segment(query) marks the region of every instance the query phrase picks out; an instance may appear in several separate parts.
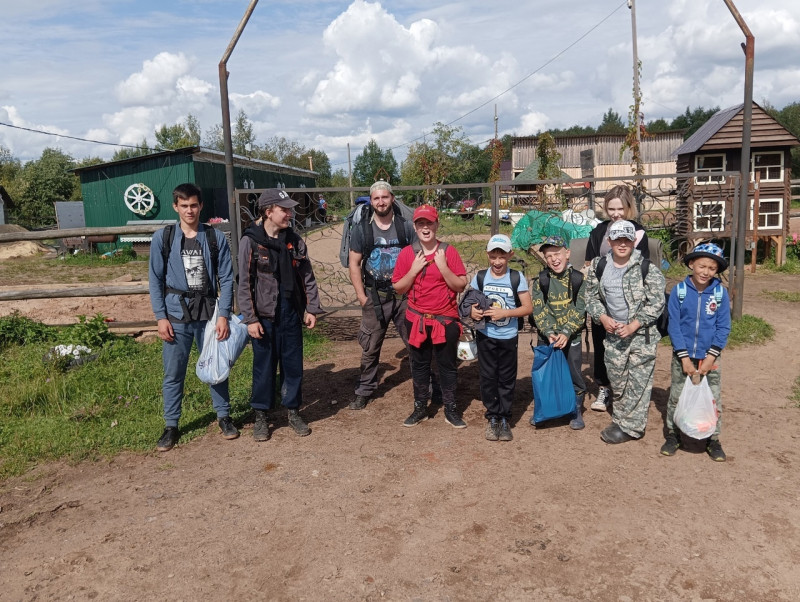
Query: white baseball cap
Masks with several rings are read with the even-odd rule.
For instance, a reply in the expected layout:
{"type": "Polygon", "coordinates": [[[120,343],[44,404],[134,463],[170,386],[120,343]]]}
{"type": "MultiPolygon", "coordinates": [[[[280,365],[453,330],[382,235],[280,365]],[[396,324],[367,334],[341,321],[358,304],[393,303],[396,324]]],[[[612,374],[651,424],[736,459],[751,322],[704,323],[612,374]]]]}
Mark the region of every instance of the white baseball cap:
{"type": "Polygon", "coordinates": [[[501,234],[495,234],[489,239],[487,246],[487,251],[491,251],[497,249],[499,249],[505,252],[511,252],[512,248],[511,240],[507,235],[501,234]]]}

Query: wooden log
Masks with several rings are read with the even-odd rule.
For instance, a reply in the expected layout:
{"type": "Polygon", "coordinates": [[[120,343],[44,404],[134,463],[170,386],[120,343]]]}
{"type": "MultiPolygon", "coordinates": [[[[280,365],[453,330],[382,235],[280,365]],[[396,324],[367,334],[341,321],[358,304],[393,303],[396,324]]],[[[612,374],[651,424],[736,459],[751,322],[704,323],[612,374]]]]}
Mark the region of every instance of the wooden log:
{"type": "Polygon", "coordinates": [[[75,288],[38,288],[34,290],[10,290],[0,291],[0,301],[58,298],[87,297],[142,294],[149,294],[149,286],[146,284],[140,284],[129,286],[98,286],[75,288]]]}
{"type": "Polygon", "coordinates": [[[140,234],[151,234],[164,227],[164,224],[146,224],[142,225],[92,228],[78,228],[24,232],[15,232],[0,234],[0,243],[5,242],[28,241],[58,239],[72,237],[117,235],[140,234]]]}

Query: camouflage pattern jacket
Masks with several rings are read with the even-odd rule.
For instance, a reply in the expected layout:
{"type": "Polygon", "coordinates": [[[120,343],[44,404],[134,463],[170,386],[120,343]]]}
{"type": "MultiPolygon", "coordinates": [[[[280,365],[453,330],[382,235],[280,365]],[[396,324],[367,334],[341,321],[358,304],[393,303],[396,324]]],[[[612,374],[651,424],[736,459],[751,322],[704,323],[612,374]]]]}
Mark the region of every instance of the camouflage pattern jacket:
{"type": "MultiPolygon", "coordinates": [[[[638,250],[634,250],[623,278],[623,292],[629,311],[629,323],[636,319],[643,325],[648,325],[657,341],[660,337],[654,324],[662,312],[665,302],[665,277],[655,264],[651,264],[648,270],[646,281],[642,281],[642,255],[638,250]]],[[[594,322],[600,324],[600,316],[606,313],[606,307],[602,289],[596,274],[596,267],[601,258],[597,257],[592,260],[583,286],[585,294],[586,310],[594,322]]],[[[607,256],[607,265],[612,263],[611,252],[607,256]]],[[[642,328],[637,333],[645,333],[642,328]]]]}

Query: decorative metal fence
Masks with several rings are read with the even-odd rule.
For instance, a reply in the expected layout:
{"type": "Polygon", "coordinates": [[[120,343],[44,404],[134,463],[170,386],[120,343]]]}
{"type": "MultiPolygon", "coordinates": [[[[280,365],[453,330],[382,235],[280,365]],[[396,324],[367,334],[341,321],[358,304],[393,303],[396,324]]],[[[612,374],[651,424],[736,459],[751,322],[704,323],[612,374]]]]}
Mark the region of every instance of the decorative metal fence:
{"type": "MultiPolygon", "coordinates": [[[[621,182],[619,178],[600,178],[566,182],[553,180],[513,181],[438,186],[393,187],[396,198],[413,208],[425,202],[436,206],[440,215],[439,237],[457,248],[470,274],[486,266],[485,244],[493,232],[509,234],[515,244],[514,266],[531,278],[539,272],[543,265],[536,249],[544,234],[559,233],[569,241],[574,239],[572,264],[583,266],[585,246],[578,240],[587,236],[595,219],[603,219],[603,197],[606,190],[621,182]]],[[[696,243],[713,240],[729,247],[732,211],[728,209],[738,193],[739,174],[726,171],[723,177],[702,187],[689,185],[695,174],[669,174],[634,177],[621,181],[631,187],[637,202],[638,218],[650,237],[662,241],[663,260],[656,263],[662,267],[677,261],[696,243]]],[[[327,215],[322,216],[318,209],[298,219],[297,226],[308,244],[324,307],[333,312],[358,309],[347,269],[341,266],[338,255],[344,221],[350,206],[350,196],[368,195],[367,191],[340,189],[286,189],[303,206],[311,206],[321,193],[328,202],[327,215]]]]}

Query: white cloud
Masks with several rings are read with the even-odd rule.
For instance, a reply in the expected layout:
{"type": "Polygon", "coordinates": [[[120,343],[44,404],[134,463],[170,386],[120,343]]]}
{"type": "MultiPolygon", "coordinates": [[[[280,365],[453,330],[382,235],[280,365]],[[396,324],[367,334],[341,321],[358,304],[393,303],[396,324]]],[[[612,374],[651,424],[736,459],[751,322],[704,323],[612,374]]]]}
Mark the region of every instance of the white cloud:
{"type": "Polygon", "coordinates": [[[529,135],[533,135],[547,128],[549,118],[543,113],[535,111],[530,111],[530,112],[523,114],[520,119],[520,123],[518,133],[524,136],[529,135]]]}
{"type": "Polygon", "coordinates": [[[125,80],[117,85],[116,90],[118,101],[124,106],[155,106],[165,104],[173,100],[179,91],[178,81],[187,82],[181,78],[189,72],[191,65],[189,59],[182,53],[174,54],[167,52],[161,52],[151,60],[144,60],[141,71],[131,75],[125,80]]]}
{"type": "Polygon", "coordinates": [[[253,120],[279,107],[281,103],[280,97],[274,96],[264,91],[258,90],[249,94],[230,93],[229,95],[231,102],[237,110],[242,109],[252,121],[253,120]]]}

